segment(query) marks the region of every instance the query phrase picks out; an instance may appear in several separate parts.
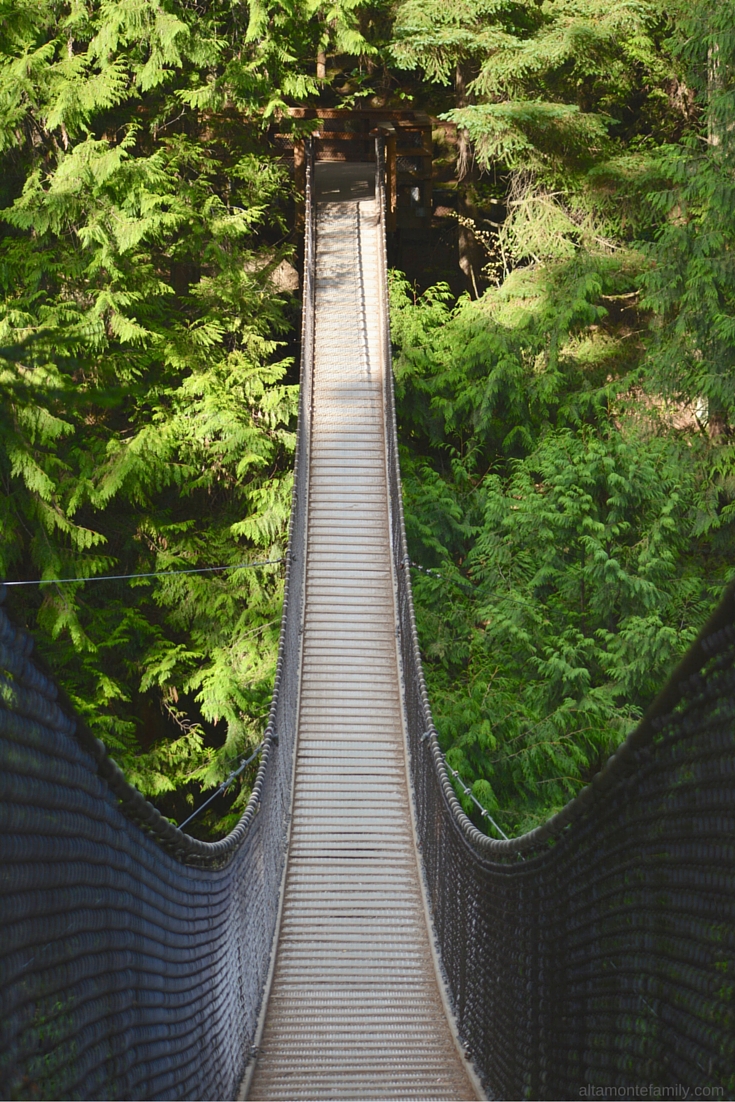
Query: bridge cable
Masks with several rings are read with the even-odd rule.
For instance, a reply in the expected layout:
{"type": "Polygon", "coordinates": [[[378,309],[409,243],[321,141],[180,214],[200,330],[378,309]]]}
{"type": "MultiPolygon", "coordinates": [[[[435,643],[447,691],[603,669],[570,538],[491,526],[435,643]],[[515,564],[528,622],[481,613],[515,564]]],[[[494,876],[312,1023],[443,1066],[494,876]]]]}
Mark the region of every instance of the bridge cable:
{"type": "MultiPolygon", "coordinates": [[[[461,776],[459,772],[450,765],[444,753],[440,750],[444,759],[447,770],[457,781],[466,796],[473,802],[480,812],[481,816],[489,821],[502,837],[505,841],[510,840],[508,836],[497,823],[490,814],[488,810],[484,807],[474,795],[461,776]]],[[[429,730],[424,732],[421,738],[422,742],[429,738],[433,732],[429,730]]]]}
{"type": "Polygon", "coordinates": [[[365,302],[365,285],[362,254],[360,205],[358,201],[355,205],[356,215],[356,268],[358,275],[356,282],[357,335],[359,352],[362,360],[362,365],[366,375],[370,377],[370,362],[368,340],[366,307],[365,302]]]}
{"type": "Polygon", "coordinates": [[[241,774],[244,770],[255,758],[261,751],[264,744],[262,741],[252,754],[246,759],[241,762],[237,769],[231,772],[210,797],[187,818],[178,825],[180,830],[195,818],[220,795],[224,794],[227,789],[234,779],[241,774]]]}
{"type": "Polygon", "coordinates": [[[510,840],[508,836],[497,823],[474,795],[469,787],[467,786],[457,770],[453,769],[449,764],[445,757],[445,761],[448,770],[457,780],[465,795],[469,797],[479,810],[483,818],[487,819],[502,837],[506,841],[510,840]]]}
{"type": "Polygon", "coordinates": [[[465,592],[474,593],[474,589],[470,583],[453,578],[448,578],[434,569],[425,567],[407,558],[404,560],[410,567],[418,570],[426,574],[446,582],[456,587],[465,592]]]}
{"type": "Polygon", "coordinates": [[[252,562],[247,562],[236,564],[178,570],[169,570],[127,574],[64,578],[41,579],[0,582],[7,587],[20,586],[77,583],[92,582],[112,580],[122,580],[179,575],[201,574],[209,572],[219,572],[272,565],[284,562],[284,558],[252,562]]]}

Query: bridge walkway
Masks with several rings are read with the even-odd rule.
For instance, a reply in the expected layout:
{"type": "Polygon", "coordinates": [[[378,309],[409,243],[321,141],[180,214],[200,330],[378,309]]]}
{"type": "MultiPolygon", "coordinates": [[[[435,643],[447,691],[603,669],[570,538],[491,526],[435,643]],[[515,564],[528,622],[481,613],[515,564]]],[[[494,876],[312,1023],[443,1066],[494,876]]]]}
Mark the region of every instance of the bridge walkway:
{"type": "Polygon", "coordinates": [[[396,615],[389,540],[383,389],[382,228],[375,200],[317,203],[315,354],[309,493],[307,573],[300,705],[292,823],[280,931],[258,1056],[246,1096],[251,1099],[471,1099],[477,1096],[446,1015],[429,937],[412,824],[396,640],[396,615]]]}

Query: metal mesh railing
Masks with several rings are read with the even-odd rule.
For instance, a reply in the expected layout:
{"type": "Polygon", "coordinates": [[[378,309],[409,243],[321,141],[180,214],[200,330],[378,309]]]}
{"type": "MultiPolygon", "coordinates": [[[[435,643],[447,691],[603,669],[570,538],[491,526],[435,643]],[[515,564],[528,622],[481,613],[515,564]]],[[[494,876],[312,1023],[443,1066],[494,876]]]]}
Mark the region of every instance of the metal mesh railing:
{"type": "Polygon", "coordinates": [[[0,1098],[116,1098],[233,1098],[245,1070],[268,968],[278,908],[291,799],[306,542],[305,486],[309,452],[313,331],[314,247],[308,172],[301,390],[295,477],[281,634],[273,699],[258,773],[248,807],[232,834],[212,844],[193,839],[165,820],[125,779],[100,742],[75,721],[51,682],[30,659],[31,640],[0,614],[0,1098]]]}
{"type": "MultiPolygon", "coordinates": [[[[587,789],[543,826],[515,840],[499,841],[480,833],[464,814],[451,785],[431,717],[414,621],[403,519],[391,376],[387,371],[386,406],[393,551],[398,579],[399,619],[411,772],[419,838],[438,947],[460,1035],[491,1098],[647,1097],[735,1097],[735,599],[732,588],[643,721],[587,789]]],[[[379,194],[383,195],[384,161],[378,139],[379,194]]],[[[386,358],[390,364],[390,337],[386,323],[386,358]]]]}

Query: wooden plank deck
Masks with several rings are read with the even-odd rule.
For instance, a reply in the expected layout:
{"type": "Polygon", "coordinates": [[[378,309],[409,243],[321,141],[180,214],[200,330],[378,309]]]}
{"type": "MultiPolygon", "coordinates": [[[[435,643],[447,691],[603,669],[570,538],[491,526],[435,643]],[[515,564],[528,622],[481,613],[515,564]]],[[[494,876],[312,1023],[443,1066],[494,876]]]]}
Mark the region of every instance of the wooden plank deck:
{"type": "Polygon", "coordinates": [[[383,403],[383,325],[378,264],[382,263],[378,204],[374,201],[318,203],[315,361],[303,663],[293,813],[280,932],[259,1054],[249,1085],[249,1099],[471,1099],[477,1097],[447,1020],[431,948],[415,850],[407,776],[396,641],[396,615],[390,556],[383,403]]]}

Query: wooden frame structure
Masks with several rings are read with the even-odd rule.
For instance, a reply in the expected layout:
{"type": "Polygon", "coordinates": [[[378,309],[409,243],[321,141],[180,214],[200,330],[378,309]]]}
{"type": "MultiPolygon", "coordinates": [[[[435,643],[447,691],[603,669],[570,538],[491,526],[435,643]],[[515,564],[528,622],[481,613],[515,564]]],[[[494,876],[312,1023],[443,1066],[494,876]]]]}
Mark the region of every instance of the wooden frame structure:
{"type": "MultiPolygon", "coordinates": [[[[387,229],[392,232],[397,229],[429,231],[432,211],[432,119],[423,112],[408,110],[363,109],[291,108],[288,114],[295,119],[312,120],[315,156],[316,161],[370,161],[374,159],[374,139],[377,132],[382,130],[386,137],[387,229]]],[[[275,139],[285,158],[293,157],[294,177],[299,191],[303,193],[305,180],[304,140],[294,140],[287,134],[276,134],[275,139]]]]}

